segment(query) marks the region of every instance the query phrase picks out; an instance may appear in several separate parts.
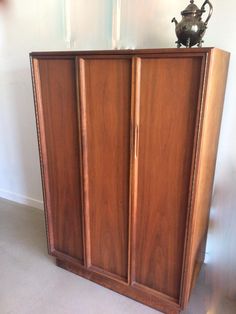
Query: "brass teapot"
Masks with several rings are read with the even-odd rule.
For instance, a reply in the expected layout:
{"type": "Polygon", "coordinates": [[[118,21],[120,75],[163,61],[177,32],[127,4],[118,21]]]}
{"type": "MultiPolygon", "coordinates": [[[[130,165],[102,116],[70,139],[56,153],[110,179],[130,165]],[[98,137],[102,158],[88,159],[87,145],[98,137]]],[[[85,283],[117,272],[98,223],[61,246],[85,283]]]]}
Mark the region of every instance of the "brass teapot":
{"type": "Polygon", "coordinates": [[[194,0],[191,0],[189,5],[181,12],[182,20],[178,23],[174,17],[171,22],[175,22],[176,27],[175,29],[178,40],[176,41],[178,49],[183,45],[189,48],[197,44],[201,48],[203,41],[202,39],[204,35],[207,28],[207,24],[211,16],[213,11],[213,7],[210,1],[206,0],[200,9],[194,4],[194,0]],[[202,15],[205,11],[205,7],[207,4],[209,7],[209,12],[208,16],[205,21],[205,22],[201,20],[202,15]]]}

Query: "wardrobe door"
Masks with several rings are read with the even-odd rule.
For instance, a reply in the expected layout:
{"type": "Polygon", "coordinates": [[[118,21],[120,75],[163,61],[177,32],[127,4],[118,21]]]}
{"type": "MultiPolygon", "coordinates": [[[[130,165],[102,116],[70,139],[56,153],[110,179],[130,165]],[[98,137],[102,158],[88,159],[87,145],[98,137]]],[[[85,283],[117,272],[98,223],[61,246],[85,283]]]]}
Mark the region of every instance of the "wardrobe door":
{"type": "Polygon", "coordinates": [[[126,58],[106,57],[82,58],[78,60],[80,91],[82,125],[83,131],[84,165],[85,202],[86,224],[86,247],[88,267],[104,274],[123,281],[127,281],[128,271],[128,228],[129,206],[129,180],[130,158],[131,80],[131,60],[126,58]]]}
{"type": "Polygon", "coordinates": [[[82,223],[81,200],[79,131],[77,115],[76,83],[75,76],[75,63],[73,59],[33,59],[32,63],[34,76],[36,100],[36,111],[37,119],[43,181],[44,185],[44,196],[47,219],[49,243],[49,250],[55,255],[65,254],[78,260],[83,264],[82,223]]]}
{"type": "Polygon", "coordinates": [[[183,260],[184,245],[192,161],[193,157],[194,135],[195,130],[201,77],[202,57],[180,57],[164,58],[141,58],[140,97],[139,109],[140,113],[139,138],[137,210],[135,220],[135,269],[134,282],[141,287],[146,287],[165,294],[174,299],[179,298],[183,260]]]}

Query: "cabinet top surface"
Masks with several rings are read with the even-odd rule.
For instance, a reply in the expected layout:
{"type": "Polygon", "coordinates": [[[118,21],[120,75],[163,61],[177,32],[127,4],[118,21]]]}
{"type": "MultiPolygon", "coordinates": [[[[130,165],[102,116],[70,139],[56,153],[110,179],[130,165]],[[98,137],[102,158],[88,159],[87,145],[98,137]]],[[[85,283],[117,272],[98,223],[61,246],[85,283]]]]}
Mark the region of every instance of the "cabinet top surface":
{"type": "Polygon", "coordinates": [[[34,57],[47,56],[60,56],[93,55],[134,55],[141,54],[139,55],[152,54],[186,54],[184,53],[193,54],[201,54],[208,53],[213,50],[219,50],[219,49],[211,47],[208,47],[204,48],[173,48],[151,49],[131,49],[119,50],[121,49],[113,50],[90,50],[84,51],[86,50],[74,51],[69,50],[67,51],[52,51],[32,52],[31,51],[30,56],[34,57]]]}

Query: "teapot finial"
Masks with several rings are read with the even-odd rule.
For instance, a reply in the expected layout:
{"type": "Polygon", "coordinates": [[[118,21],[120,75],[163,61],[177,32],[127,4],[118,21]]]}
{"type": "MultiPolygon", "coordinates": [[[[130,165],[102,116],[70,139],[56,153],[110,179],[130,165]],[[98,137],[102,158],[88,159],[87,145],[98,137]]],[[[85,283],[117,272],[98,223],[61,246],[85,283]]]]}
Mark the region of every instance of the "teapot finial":
{"type": "Polygon", "coordinates": [[[194,2],[194,0],[190,0],[190,3],[193,4],[194,2]]]}

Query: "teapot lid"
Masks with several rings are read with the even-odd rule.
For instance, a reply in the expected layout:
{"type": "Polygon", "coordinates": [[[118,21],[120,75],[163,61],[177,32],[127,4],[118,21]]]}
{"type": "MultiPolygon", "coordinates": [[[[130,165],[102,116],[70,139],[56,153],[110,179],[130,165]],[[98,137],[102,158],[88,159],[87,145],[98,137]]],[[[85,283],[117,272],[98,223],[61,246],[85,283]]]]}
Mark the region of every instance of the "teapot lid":
{"type": "Polygon", "coordinates": [[[190,4],[181,12],[182,15],[195,14],[197,13],[198,14],[205,12],[205,11],[202,10],[197,7],[198,6],[194,4],[194,0],[190,0],[190,4]]]}

